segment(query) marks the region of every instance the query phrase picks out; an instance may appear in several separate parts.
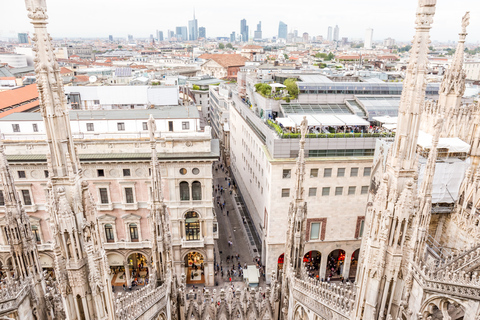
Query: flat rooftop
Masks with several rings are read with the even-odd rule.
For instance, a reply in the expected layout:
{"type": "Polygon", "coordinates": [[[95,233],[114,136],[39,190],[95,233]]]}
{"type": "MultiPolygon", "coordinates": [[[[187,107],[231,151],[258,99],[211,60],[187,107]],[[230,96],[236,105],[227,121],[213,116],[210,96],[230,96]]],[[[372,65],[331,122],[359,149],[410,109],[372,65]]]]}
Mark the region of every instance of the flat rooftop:
{"type": "MultiPolygon", "coordinates": [[[[182,119],[191,118],[195,119],[200,117],[198,110],[195,106],[183,106],[170,106],[158,107],[154,109],[113,110],[91,110],[93,111],[82,110],[78,111],[74,110],[69,110],[70,119],[75,120],[125,120],[148,119],[151,113],[155,119],[182,119]]],[[[14,113],[0,119],[0,121],[42,121],[43,119],[40,113],[14,113]]]]}
{"type": "Polygon", "coordinates": [[[282,109],[285,114],[352,114],[351,110],[344,104],[337,104],[333,103],[327,104],[318,104],[296,103],[292,103],[288,104],[281,104],[282,109]]]}

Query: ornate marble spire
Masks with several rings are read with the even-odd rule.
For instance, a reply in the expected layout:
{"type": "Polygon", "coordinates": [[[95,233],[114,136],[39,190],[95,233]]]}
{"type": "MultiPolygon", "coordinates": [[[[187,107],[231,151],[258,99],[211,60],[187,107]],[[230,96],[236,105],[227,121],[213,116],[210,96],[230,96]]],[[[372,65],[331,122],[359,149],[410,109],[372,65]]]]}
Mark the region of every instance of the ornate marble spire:
{"type": "MultiPolygon", "coordinates": [[[[466,12],[462,19],[462,29],[459,34],[459,38],[455,53],[452,62],[450,66],[447,70],[441,84],[440,90],[440,94],[446,96],[453,93],[456,96],[460,98],[463,96],[465,89],[465,81],[466,75],[463,69],[464,57],[465,46],[465,42],[467,34],[466,29],[469,24],[470,16],[469,12],[466,12]]],[[[454,106],[442,106],[448,111],[449,108],[456,107],[454,106]]]]}
{"type": "Polygon", "coordinates": [[[27,11],[35,30],[33,38],[34,44],[33,50],[35,54],[34,60],[39,94],[40,108],[45,124],[47,139],[51,156],[52,173],[55,177],[60,178],[68,176],[69,169],[75,173],[79,170],[74,161],[76,158],[76,154],[71,133],[68,112],[66,107],[67,103],[63,87],[63,82],[60,73],[60,68],[56,59],[51,41],[52,39],[48,33],[46,27],[48,18],[46,4],[45,0],[25,0],[27,11]]]}
{"type": "MultiPolygon", "coordinates": [[[[0,140],[0,178],[3,189],[5,208],[5,217],[7,224],[5,229],[7,241],[10,246],[10,252],[14,269],[14,275],[16,279],[30,279],[32,287],[35,293],[36,301],[32,301],[37,316],[41,319],[47,319],[47,312],[45,304],[46,285],[44,279],[37,248],[36,240],[33,235],[29,218],[25,211],[19,196],[16,190],[14,180],[10,171],[4,150],[3,141],[0,140]]],[[[9,270],[6,277],[10,278],[9,270]]]]}
{"type": "Polygon", "coordinates": [[[103,248],[103,241],[100,235],[96,207],[88,188],[88,183],[83,180],[82,173],[72,137],[63,85],[50,37],[46,29],[47,19],[45,0],[25,0],[28,15],[34,27],[34,59],[41,112],[45,123],[49,152],[47,156],[49,175],[47,208],[50,214],[50,221],[54,239],[55,266],[58,286],[62,297],[67,319],[114,319],[113,300],[105,252],[103,248]]]}
{"type": "MultiPolygon", "coordinates": [[[[388,154],[386,171],[372,202],[367,208],[367,223],[366,234],[362,240],[361,261],[357,279],[359,284],[355,310],[355,319],[379,319],[383,320],[390,315],[394,317],[403,316],[392,311],[392,299],[387,296],[389,291],[402,290],[406,284],[402,280],[404,276],[408,274],[408,267],[414,245],[412,239],[416,239],[415,233],[419,226],[418,210],[417,177],[417,143],[421,118],[425,101],[427,56],[429,40],[429,33],[435,11],[436,0],[419,0],[419,5],[417,10],[416,29],[400,103],[398,125],[395,140],[388,154]]],[[[433,173],[428,171],[423,191],[428,194],[433,173]]]]}
{"type": "Polygon", "coordinates": [[[296,177],[295,184],[294,196],[290,204],[288,215],[288,227],[285,246],[284,263],[282,295],[283,306],[282,311],[285,319],[288,313],[288,299],[291,286],[287,281],[291,281],[293,277],[299,275],[301,271],[305,240],[305,236],[307,209],[307,204],[304,200],[304,187],[303,187],[305,176],[305,148],[306,135],[308,127],[308,123],[305,116],[300,126],[301,136],[299,144],[299,154],[296,162],[295,173],[296,177]]]}
{"type": "Polygon", "coordinates": [[[152,157],[151,170],[151,179],[152,185],[150,211],[152,239],[153,238],[152,248],[154,260],[154,264],[157,274],[157,278],[164,281],[168,269],[173,270],[172,258],[170,224],[166,205],[163,200],[161,171],[158,159],[156,147],[156,140],[155,136],[156,128],[155,120],[151,114],[148,123],[148,124],[152,157]]]}
{"type": "Polygon", "coordinates": [[[416,152],[420,119],[425,99],[426,81],[425,77],[427,69],[428,59],[428,48],[430,41],[429,33],[435,11],[436,0],[419,0],[419,4],[416,16],[416,32],[410,52],[410,57],[403,86],[398,116],[398,125],[395,140],[392,151],[390,166],[396,171],[410,172],[410,176],[413,176],[416,166],[416,152]]]}

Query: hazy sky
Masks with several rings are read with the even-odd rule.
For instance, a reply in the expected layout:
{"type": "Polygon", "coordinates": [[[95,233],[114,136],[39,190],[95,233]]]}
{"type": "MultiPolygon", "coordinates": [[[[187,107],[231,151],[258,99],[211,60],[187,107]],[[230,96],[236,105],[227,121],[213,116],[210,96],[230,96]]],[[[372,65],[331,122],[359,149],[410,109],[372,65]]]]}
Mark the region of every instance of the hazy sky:
{"type": "MultiPolygon", "coordinates": [[[[326,37],[328,26],[340,25],[340,37],[357,38],[363,39],[367,28],[374,28],[374,40],[381,40],[390,36],[398,41],[409,41],[413,38],[415,14],[417,0],[305,0],[301,1],[281,0],[244,0],[240,1],[224,0],[184,0],[180,1],[150,0],[47,0],[49,19],[49,32],[54,37],[108,37],[109,33],[116,37],[124,37],[128,34],[138,37],[147,37],[158,29],[163,31],[172,30],[177,26],[188,26],[188,20],[192,19],[194,6],[199,25],[207,28],[207,36],[227,36],[233,31],[239,33],[241,19],[246,18],[252,35],[258,21],[262,21],[263,37],[277,36],[279,20],[288,24],[289,31],[298,29],[299,35],[306,31],[311,36],[322,35],[326,37]]],[[[480,41],[480,0],[438,0],[435,20],[432,31],[432,40],[457,40],[462,15],[467,11],[471,11],[471,22],[467,42],[476,43],[480,41]]],[[[18,32],[25,32],[34,30],[28,21],[24,0],[0,0],[0,38],[15,37],[18,32]]]]}

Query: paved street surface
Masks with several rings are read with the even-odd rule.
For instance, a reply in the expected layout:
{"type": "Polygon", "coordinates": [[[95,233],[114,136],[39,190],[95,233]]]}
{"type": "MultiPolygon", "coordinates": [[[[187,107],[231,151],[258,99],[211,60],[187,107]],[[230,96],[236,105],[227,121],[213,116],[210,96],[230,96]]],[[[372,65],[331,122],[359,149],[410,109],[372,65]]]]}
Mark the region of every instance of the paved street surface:
{"type": "Polygon", "coordinates": [[[232,271],[232,266],[236,272],[236,276],[231,277],[233,282],[243,281],[243,277],[239,277],[238,262],[244,269],[245,265],[256,265],[253,253],[249,246],[247,233],[243,221],[235,207],[235,192],[232,186],[227,185],[231,181],[229,177],[225,172],[225,169],[218,168],[214,165],[214,185],[217,190],[223,188],[224,192],[214,191],[215,200],[214,200],[217,219],[219,227],[219,239],[216,241],[217,263],[223,267],[224,275],[221,277],[221,272],[217,273],[216,280],[220,285],[225,282],[229,282],[229,277],[227,275],[227,270],[232,271]],[[225,203],[223,210],[217,203],[218,200],[221,204],[225,203]],[[234,259],[230,258],[227,263],[227,256],[234,256],[234,259]],[[235,257],[238,253],[239,259],[235,257]]]}
{"type": "MultiPolygon", "coordinates": [[[[243,270],[245,265],[256,266],[255,258],[258,257],[255,247],[255,242],[248,240],[252,237],[250,229],[247,233],[245,228],[248,227],[250,222],[247,217],[244,219],[236,208],[236,202],[240,202],[238,195],[235,199],[236,194],[233,185],[229,187],[229,182],[232,184],[230,177],[226,174],[226,169],[220,167],[220,164],[214,164],[213,173],[213,181],[214,189],[213,191],[215,212],[217,217],[218,225],[219,238],[216,242],[215,249],[215,255],[216,263],[219,267],[215,277],[215,282],[218,287],[231,287],[233,283],[236,289],[245,287],[243,276],[241,278],[238,266],[239,262],[243,270]],[[253,242],[253,247],[248,244],[253,242]],[[223,186],[223,192],[219,191],[223,186]],[[235,257],[239,254],[239,260],[235,257]],[[221,270],[223,268],[223,277],[221,270]]],[[[259,286],[264,287],[265,283],[264,279],[261,275],[259,286]]],[[[195,288],[203,288],[203,285],[195,285],[195,288]]],[[[188,285],[189,289],[193,289],[193,285],[188,285]]]]}

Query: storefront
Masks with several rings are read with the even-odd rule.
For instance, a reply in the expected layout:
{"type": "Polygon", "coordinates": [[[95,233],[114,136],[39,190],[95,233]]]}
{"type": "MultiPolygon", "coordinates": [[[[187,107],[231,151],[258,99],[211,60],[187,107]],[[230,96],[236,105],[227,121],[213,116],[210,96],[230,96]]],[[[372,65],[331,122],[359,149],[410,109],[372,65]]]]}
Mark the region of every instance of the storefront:
{"type": "Polygon", "coordinates": [[[189,252],[185,257],[185,266],[187,278],[187,284],[196,284],[205,282],[204,275],[204,259],[203,255],[197,252],[189,252]]]}

